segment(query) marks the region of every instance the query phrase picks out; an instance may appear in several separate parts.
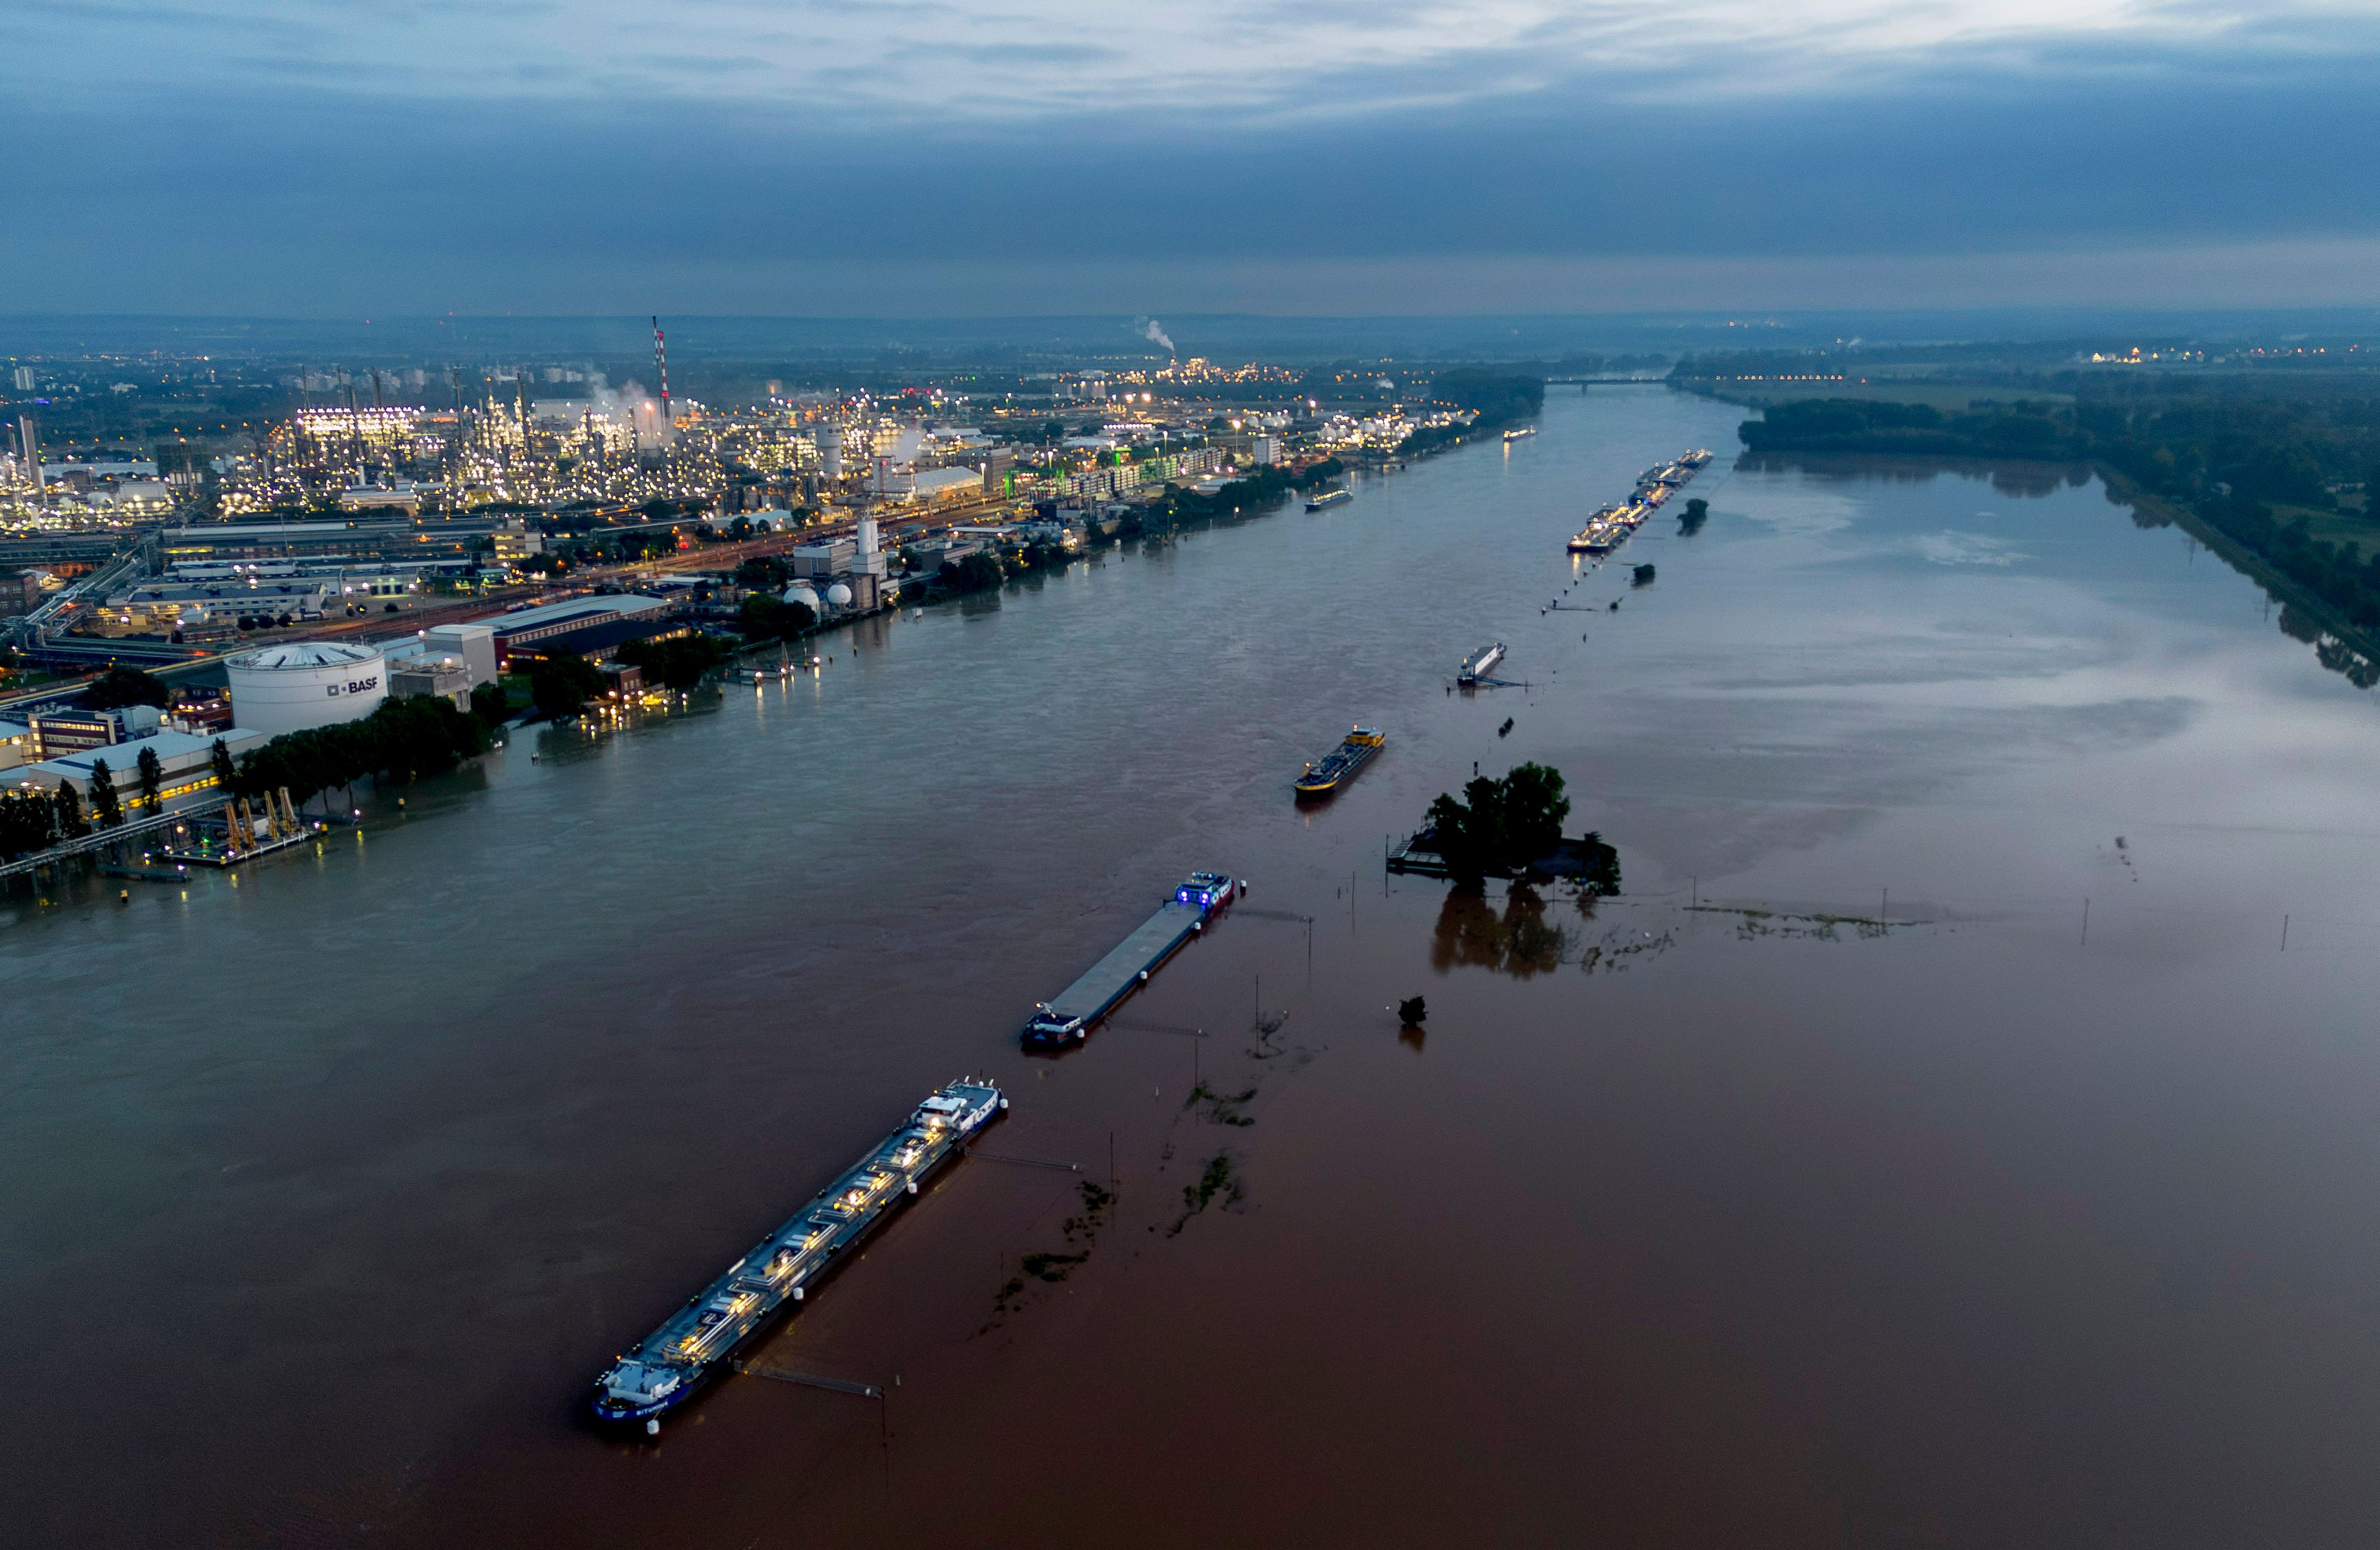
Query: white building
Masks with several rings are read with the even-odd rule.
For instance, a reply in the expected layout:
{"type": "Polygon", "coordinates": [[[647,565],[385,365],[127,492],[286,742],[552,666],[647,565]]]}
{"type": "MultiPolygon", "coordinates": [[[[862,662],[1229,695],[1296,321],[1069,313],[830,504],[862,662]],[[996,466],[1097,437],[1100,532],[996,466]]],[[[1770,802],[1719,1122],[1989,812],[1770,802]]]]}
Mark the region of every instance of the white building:
{"type": "Polygon", "coordinates": [[[73,788],[88,810],[97,762],[104,760],[109,768],[109,779],[128,814],[139,793],[138,759],[144,749],[156,753],[161,769],[160,802],[168,806],[211,792],[218,785],[211,758],[213,743],[220,740],[233,757],[270,741],[267,734],[249,729],[231,728],[201,734],[164,732],[103,747],[85,749],[37,763],[16,772],[19,787],[53,791],[63,785],[73,788]]]}

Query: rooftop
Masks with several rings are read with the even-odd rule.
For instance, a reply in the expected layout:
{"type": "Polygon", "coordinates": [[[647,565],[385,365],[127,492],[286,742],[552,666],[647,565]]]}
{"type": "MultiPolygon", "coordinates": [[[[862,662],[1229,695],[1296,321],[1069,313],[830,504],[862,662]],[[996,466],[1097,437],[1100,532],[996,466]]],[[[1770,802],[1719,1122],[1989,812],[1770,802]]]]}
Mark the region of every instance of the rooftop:
{"type": "Polygon", "coordinates": [[[330,642],[298,642],[269,647],[226,659],[227,668],[261,672],[310,670],[328,666],[354,666],[380,658],[379,648],[330,642]]]}
{"type": "Polygon", "coordinates": [[[540,638],[522,647],[517,654],[527,656],[577,655],[583,657],[610,652],[626,642],[686,632],[686,625],[641,618],[627,618],[601,622],[540,638]]]}
{"type": "Polygon", "coordinates": [[[635,614],[653,612],[667,607],[662,599],[638,595],[590,596],[536,607],[478,621],[491,627],[499,639],[522,630],[550,625],[577,617],[603,614],[635,614]]]}

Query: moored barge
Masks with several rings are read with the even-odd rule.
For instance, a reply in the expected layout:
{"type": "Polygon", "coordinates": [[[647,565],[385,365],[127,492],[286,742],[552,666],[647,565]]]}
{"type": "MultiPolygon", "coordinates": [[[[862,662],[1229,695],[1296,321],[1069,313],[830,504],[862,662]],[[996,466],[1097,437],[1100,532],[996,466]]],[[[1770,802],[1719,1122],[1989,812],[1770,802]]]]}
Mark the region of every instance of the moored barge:
{"type": "Polygon", "coordinates": [[[1459,668],[1456,679],[1458,684],[1468,686],[1486,681],[1487,676],[1504,657],[1507,649],[1503,643],[1496,642],[1475,651],[1464,659],[1459,668]]]}
{"type": "Polygon", "coordinates": [[[1039,1006],[1022,1030],[1021,1041],[1026,1047],[1055,1047],[1086,1040],[1090,1026],[1101,1019],[1185,943],[1203,931],[1207,921],[1246,890],[1246,883],[1217,871],[1195,871],[1152,915],[1058,996],[1039,1006]]]}
{"type": "Polygon", "coordinates": [[[928,1096],[904,1124],[673,1314],[636,1347],[617,1359],[598,1380],[589,1405],[599,1422],[658,1435],[662,1416],[692,1398],[787,1306],[803,1301],[808,1288],[881,1224],[905,1197],[917,1195],[921,1182],[1008,1106],[1008,1100],[990,1081],[964,1079],[947,1084],[928,1096]]]}

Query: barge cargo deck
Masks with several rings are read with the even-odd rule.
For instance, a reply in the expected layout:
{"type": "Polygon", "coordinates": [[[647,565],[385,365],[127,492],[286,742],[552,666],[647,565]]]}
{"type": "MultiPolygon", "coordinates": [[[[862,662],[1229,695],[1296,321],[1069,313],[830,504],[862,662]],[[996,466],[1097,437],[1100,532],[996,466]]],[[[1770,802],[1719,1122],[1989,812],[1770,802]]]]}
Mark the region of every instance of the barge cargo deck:
{"type": "Polygon", "coordinates": [[[1050,1047],[1085,1040],[1090,1026],[1101,1019],[1186,942],[1204,930],[1206,921],[1245,890],[1246,884],[1223,873],[1194,872],[1152,915],[1058,996],[1038,1007],[1021,1033],[1026,1047],[1050,1047]]]}
{"type": "Polygon", "coordinates": [[[882,1223],[905,1197],[917,1195],[921,1182],[1009,1105],[1005,1096],[990,1081],[960,1080],[931,1093],[901,1126],[606,1370],[596,1385],[589,1405],[598,1421],[658,1435],[662,1416],[691,1398],[786,1307],[804,1300],[807,1289],[882,1223]]]}

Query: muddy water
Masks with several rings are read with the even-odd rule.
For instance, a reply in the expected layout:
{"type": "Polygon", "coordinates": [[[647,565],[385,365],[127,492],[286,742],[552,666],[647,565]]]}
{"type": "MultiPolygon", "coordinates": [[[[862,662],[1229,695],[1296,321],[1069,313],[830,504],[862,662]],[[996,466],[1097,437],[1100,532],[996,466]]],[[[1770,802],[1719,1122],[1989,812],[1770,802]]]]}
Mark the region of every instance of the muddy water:
{"type": "Polygon", "coordinates": [[[2373,702],[2276,630],[2252,586],[2060,474],[1714,466],[1703,530],[1656,521],[1610,566],[1580,572],[1560,541],[1657,455],[1733,442],[1727,408],[1633,389],[1551,400],[1543,434],[1365,484],[1354,504],[1230,526],[840,640],[824,672],[616,733],[523,735],[480,771],[410,792],[401,820],[182,894],[15,896],[0,940],[0,1291],[16,1326],[0,1514],[30,1544],[1020,1543],[2338,1543],[2368,1535],[2380,1243],[2360,1226],[2380,1177],[2379,1072],[2364,1014],[2379,937],[2373,702]],[[589,1435],[574,1407],[602,1363],[947,1077],[993,1072],[1017,1099],[989,1149],[1082,1169],[967,1160],[753,1358],[770,1369],[888,1385],[884,1403],[757,1376],[726,1382],[649,1448],[589,1435]],[[1553,763],[1623,865],[1623,894],[1589,909],[1559,891],[1470,900],[1381,871],[1382,848],[1439,791],[1526,757],[1553,763]],[[1029,1060],[1014,1029],[1195,866],[1248,874],[1257,891],[1080,1053],[1029,1060]],[[1389,732],[1388,751],[1329,807],[1298,811],[1287,779],[1357,719],[1389,732]],[[1515,688],[1450,694],[1452,664],[1498,638],[1515,688]]]}

